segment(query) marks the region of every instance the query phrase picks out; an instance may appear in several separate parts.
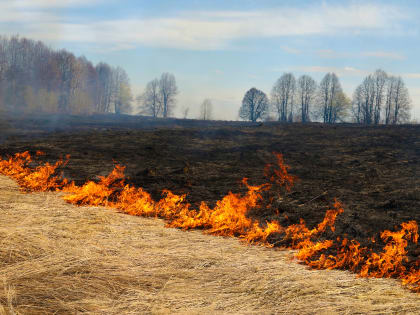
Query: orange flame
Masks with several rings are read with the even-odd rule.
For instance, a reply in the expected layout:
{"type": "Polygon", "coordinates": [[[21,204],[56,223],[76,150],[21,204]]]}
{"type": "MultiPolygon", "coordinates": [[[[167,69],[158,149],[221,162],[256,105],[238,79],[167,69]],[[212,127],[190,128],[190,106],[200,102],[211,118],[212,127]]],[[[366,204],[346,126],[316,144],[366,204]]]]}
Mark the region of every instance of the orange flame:
{"type": "Polygon", "coordinates": [[[284,164],[283,155],[279,153],[273,152],[277,160],[275,167],[271,164],[266,164],[264,171],[266,177],[269,178],[270,182],[274,183],[281,187],[284,186],[287,191],[290,191],[294,184],[297,179],[295,176],[288,174],[289,165],[284,164]]]}
{"type": "MultiPolygon", "coordinates": [[[[23,190],[32,191],[38,191],[59,190],[67,185],[69,182],[58,175],[54,176],[56,172],[57,168],[65,166],[68,162],[70,156],[66,156],[66,162],[61,159],[52,165],[47,162],[43,166],[39,166],[33,169],[28,165],[33,162],[30,153],[27,151],[22,153],[18,153],[13,157],[11,157],[7,160],[2,160],[0,156],[0,173],[15,179],[23,190]]],[[[42,151],[37,151],[36,156],[44,155],[42,151]]]]}
{"type": "MultiPolygon", "coordinates": [[[[163,198],[157,202],[152,199],[149,193],[140,188],[125,184],[124,167],[117,164],[109,175],[105,177],[99,176],[99,182],[90,181],[79,187],[74,182],[70,183],[60,175],[56,171],[67,164],[70,156],[66,156],[66,161],[60,160],[53,164],[46,163],[42,166],[32,167],[33,162],[29,152],[23,152],[6,159],[0,159],[0,173],[15,179],[24,191],[63,191],[67,194],[63,197],[67,202],[77,205],[109,206],[131,215],[160,217],[167,220],[166,226],[184,229],[201,229],[208,234],[240,237],[243,241],[273,247],[273,243],[269,241],[270,236],[274,236],[298,250],[295,257],[313,268],[324,269],[347,269],[357,273],[363,277],[397,277],[412,291],[420,293],[420,260],[410,263],[407,256],[408,241],[417,244],[418,240],[418,224],[414,221],[401,223],[401,230],[394,232],[386,230],[380,236],[385,245],[382,252],[376,253],[366,247],[362,247],[356,240],[341,239],[331,240],[319,240],[328,227],[334,233],[336,217],[344,211],[342,205],[336,200],[332,209],[326,211],[323,221],[312,229],[307,228],[303,219],[300,223],[284,227],[276,221],[268,221],[262,227],[258,220],[248,217],[249,210],[262,206],[263,197],[262,192],[267,191],[275,185],[290,190],[297,178],[288,173],[281,154],[275,154],[277,165],[266,165],[265,172],[271,183],[254,186],[249,184],[245,177],[242,182],[247,188],[247,192],[243,195],[230,192],[211,208],[203,201],[198,209],[194,209],[186,201],[186,195],[177,195],[168,190],[163,191],[163,198]]],[[[37,151],[36,156],[44,155],[44,153],[37,151]]],[[[375,242],[375,238],[371,237],[371,243],[375,242]]]]}

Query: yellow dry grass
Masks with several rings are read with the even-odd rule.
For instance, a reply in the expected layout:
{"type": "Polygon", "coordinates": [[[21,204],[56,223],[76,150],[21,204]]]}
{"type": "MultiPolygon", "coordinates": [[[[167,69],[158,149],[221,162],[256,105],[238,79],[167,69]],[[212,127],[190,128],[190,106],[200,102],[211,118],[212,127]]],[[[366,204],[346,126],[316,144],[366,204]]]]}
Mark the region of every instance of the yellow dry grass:
{"type": "Polygon", "coordinates": [[[184,232],[179,230],[164,228],[161,220],[123,215],[111,209],[84,207],[79,208],[65,203],[57,193],[21,194],[13,180],[0,176],[0,314],[75,314],[84,312],[94,314],[372,314],[420,314],[420,296],[401,287],[398,281],[390,279],[361,279],[348,272],[338,271],[315,271],[290,260],[292,252],[245,245],[234,239],[204,235],[199,231],[184,232]]]}

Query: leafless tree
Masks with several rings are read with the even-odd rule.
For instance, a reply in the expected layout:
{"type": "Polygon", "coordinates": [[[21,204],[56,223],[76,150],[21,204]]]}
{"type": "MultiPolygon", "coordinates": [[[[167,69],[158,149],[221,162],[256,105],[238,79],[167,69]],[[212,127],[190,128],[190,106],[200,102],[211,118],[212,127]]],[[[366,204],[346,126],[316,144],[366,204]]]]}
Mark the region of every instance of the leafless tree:
{"type": "Polygon", "coordinates": [[[384,96],[385,88],[387,82],[388,76],[384,70],[378,69],[373,75],[375,91],[375,97],[374,112],[373,116],[374,124],[379,124],[380,122],[381,117],[382,105],[384,100],[384,96]]]}
{"type": "Polygon", "coordinates": [[[407,90],[401,77],[388,76],[383,70],[377,70],[374,74],[368,75],[356,89],[353,96],[353,117],[356,122],[366,124],[378,124],[382,122],[386,124],[394,124],[408,121],[410,116],[410,99],[407,90]]]}
{"type": "Polygon", "coordinates": [[[352,109],[352,113],[354,121],[354,122],[359,123],[363,122],[362,109],[364,104],[363,101],[363,89],[361,85],[359,85],[355,90],[353,94],[352,109]]]}
{"type": "Polygon", "coordinates": [[[176,83],[174,75],[169,73],[163,73],[159,81],[159,88],[162,104],[162,116],[165,118],[169,117],[172,114],[176,104],[176,98],[175,98],[178,93],[178,89],[176,83]]]}
{"type": "Polygon", "coordinates": [[[271,102],[278,115],[278,120],[284,122],[289,120],[293,120],[293,112],[294,98],[296,90],[296,82],[295,78],[292,73],[285,73],[277,80],[272,89],[271,96],[271,102]]]}
{"type": "Polygon", "coordinates": [[[183,107],[182,111],[183,119],[187,119],[189,113],[189,109],[191,109],[187,106],[185,107],[183,107]]]}
{"type": "Polygon", "coordinates": [[[355,120],[360,123],[369,124],[379,124],[381,120],[381,115],[383,104],[385,99],[384,95],[389,76],[381,69],[375,71],[375,73],[366,77],[361,84],[357,87],[353,96],[353,106],[356,106],[353,110],[353,115],[356,115],[355,120]]]}
{"type": "Polygon", "coordinates": [[[386,113],[385,124],[392,124],[405,123],[409,121],[410,119],[411,101],[409,95],[408,89],[406,87],[404,82],[401,77],[392,77],[388,85],[387,98],[386,113]],[[390,99],[388,103],[388,101],[388,95],[390,99]]]}
{"type": "Polygon", "coordinates": [[[124,69],[120,67],[115,67],[117,68],[112,68],[112,101],[115,113],[117,114],[126,113],[130,112],[132,98],[130,86],[129,78],[127,74],[124,69]]]}
{"type": "Polygon", "coordinates": [[[205,99],[202,103],[200,107],[200,119],[205,120],[210,120],[212,119],[213,111],[213,107],[212,103],[210,99],[205,99]]]}
{"type": "Polygon", "coordinates": [[[7,67],[7,62],[5,50],[5,44],[6,40],[0,36],[0,108],[4,107],[3,106],[3,100],[4,94],[3,87],[4,87],[3,80],[6,78],[4,78],[7,67]]]}
{"type": "Polygon", "coordinates": [[[375,88],[374,81],[372,77],[373,76],[367,76],[363,81],[361,85],[362,99],[362,122],[365,124],[371,124],[373,120],[372,118],[373,114],[373,105],[375,101],[375,88]]]}
{"type": "Polygon", "coordinates": [[[346,119],[348,115],[348,111],[351,106],[351,101],[343,91],[341,91],[337,93],[332,106],[334,106],[333,107],[331,119],[331,123],[342,122],[346,119]]]}
{"type": "Polygon", "coordinates": [[[141,95],[136,98],[139,105],[141,109],[140,114],[150,115],[154,117],[162,117],[166,118],[172,115],[174,109],[176,104],[176,98],[175,98],[178,93],[176,82],[174,75],[169,73],[163,73],[160,79],[155,79],[151,81],[147,84],[145,92],[141,95]]]}
{"type": "Polygon", "coordinates": [[[7,110],[39,111],[73,113],[107,112],[112,111],[120,112],[128,109],[130,91],[128,77],[122,68],[113,68],[104,63],[99,63],[96,67],[84,57],[77,57],[72,53],[65,50],[53,50],[42,43],[17,36],[9,37],[0,37],[0,104],[7,104],[7,110]]]}
{"type": "Polygon", "coordinates": [[[395,76],[390,76],[387,83],[386,90],[385,108],[384,119],[384,123],[388,125],[392,122],[392,113],[394,94],[395,87],[397,79],[395,76]]]}
{"type": "Polygon", "coordinates": [[[345,115],[348,104],[347,99],[343,93],[341,85],[337,76],[335,73],[327,73],[324,77],[320,83],[319,88],[319,104],[320,114],[322,118],[324,123],[334,123],[343,119],[345,115]]]}
{"type": "Polygon", "coordinates": [[[111,106],[112,86],[112,69],[108,64],[100,62],[96,67],[96,71],[98,75],[97,92],[97,97],[96,106],[98,112],[109,112],[111,106]]]}
{"type": "Polygon", "coordinates": [[[265,93],[255,88],[251,88],[251,89],[247,91],[243,99],[241,109],[240,107],[239,114],[240,118],[254,122],[259,119],[263,119],[268,113],[269,107],[269,101],[265,93]]]}
{"type": "Polygon", "coordinates": [[[316,94],[316,90],[317,86],[315,81],[310,76],[306,75],[302,75],[298,80],[297,89],[297,94],[299,103],[300,101],[301,122],[305,123],[306,122],[310,121],[309,110],[315,98],[316,94]]]}
{"type": "Polygon", "coordinates": [[[80,78],[81,70],[76,58],[73,54],[64,50],[62,50],[58,53],[59,67],[61,78],[59,102],[58,106],[61,112],[70,113],[72,112],[72,100],[76,93],[76,91],[80,86],[80,78]]]}
{"type": "Polygon", "coordinates": [[[146,89],[142,96],[137,97],[141,107],[141,113],[146,115],[150,115],[155,118],[161,116],[163,111],[163,105],[160,92],[159,79],[154,79],[147,84],[146,89]]]}

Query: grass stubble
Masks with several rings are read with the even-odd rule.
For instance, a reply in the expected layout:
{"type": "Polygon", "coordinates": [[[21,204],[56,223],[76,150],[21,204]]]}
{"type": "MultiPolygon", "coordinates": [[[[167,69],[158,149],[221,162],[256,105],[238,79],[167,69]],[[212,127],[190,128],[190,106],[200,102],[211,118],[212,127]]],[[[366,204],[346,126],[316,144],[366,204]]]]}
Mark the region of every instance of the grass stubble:
{"type": "Polygon", "coordinates": [[[80,313],[105,314],[420,314],[420,297],[401,286],[398,280],[358,278],[350,272],[335,270],[311,270],[305,266],[292,261],[294,251],[289,250],[283,251],[245,244],[235,239],[205,235],[198,231],[184,231],[165,228],[162,220],[125,215],[114,210],[100,207],[74,207],[60,198],[60,193],[49,192],[25,194],[21,193],[16,183],[5,176],[0,176],[0,314],[71,314],[80,313]]]}

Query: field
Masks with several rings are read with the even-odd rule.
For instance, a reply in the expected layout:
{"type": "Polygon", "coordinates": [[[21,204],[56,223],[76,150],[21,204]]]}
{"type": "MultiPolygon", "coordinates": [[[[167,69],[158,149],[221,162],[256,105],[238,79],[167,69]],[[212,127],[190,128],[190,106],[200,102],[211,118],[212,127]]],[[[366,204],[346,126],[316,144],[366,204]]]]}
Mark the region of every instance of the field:
{"type": "MultiPolygon", "coordinates": [[[[290,192],[285,192],[267,208],[249,214],[263,223],[267,220],[277,220],[285,226],[297,223],[302,217],[310,228],[322,221],[326,209],[330,208],[336,198],[344,204],[344,212],[337,217],[334,236],[339,236],[357,240],[363,245],[375,236],[377,249],[384,247],[378,236],[382,230],[397,230],[402,222],[414,220],[420,223],[420,126],[386,126],[366,127],[354,125],[292,124],[285,125],[274,123],[255,124],[232,122],[204,122],[189,120],[154,120],[133,117],[97,116],[88,118],[56,116],[52,117],[23,117],[1,121],[0,157],[28,150],[33,153],[40,149],[46,153],[40,160],[52,162],[67,154],[71,155],[70,161],[63,170],[65,177],[81,185],[87,180],[96,180],[98,175],[106,175],[114,168],[114,161],[126,166],[127,181],[148,191],[158,201],[164,188],[179,194],[187,194],[187,200],[196,206],[203,200],[213,205],[230,191],[244,192],[240,182],[243,177],[249,178],[249,183],[257,185],[266,182],[263,171],[266,164],[274,161],[273,151],[282,153],[286,164],[290,166],[289,173],[299,178],[290,192]]],[[[261,259],[261,263],[285,258],[287,253],[237,244],[237,241],[203,236],[198,232],[183,233],[176,230],[161,229],[177,242],[148,240],[143,255],[152,255],[159,246],[165,246],[166,259],[176,259],[171,249],[183,245],[183,258],[193,252],[198,261],[185,268],[189,271],[206,259],[206,250],[193,249],[196,242],[209,249],[209,253],[233,246],[236,256],[225,259],[231,262],[240,257],[254,262],[243,267],[248,270],[261,259]]],[[[258,276],[226,281],[238,284],[236,295],[225,288],[232,301],[220,306],[219,312],[257,312],[266,306],[269,313],[311,313],[310,302],[306,307],[284,310],[285,305],[292,302],[286,299],[277,305],[269,299],[272,290],[279,292],[279,283],[258,282],[272,274],[268,267],[258,276]],[[242,309],[239,301],[247,296],[255,303],[242,309]]],[[[301,277],[308,271],[302,266],[293,263],[297,269],[290,270],[289,286],[295,287],[299,281],[293,282],[292,273],[303,281],[310,293],[298,290],[292,299],[298,299],[309,294],[309,299],[324,301],[325,312],[352,312],[351,306],[334,309],[336,302],[327,297],[335,292],[325,288],[324,275],[334,275],[333,278],[354,277],[342,271],[315,271],[324,274],[320,279],[309,271],[311,279],[307,284],[301,277]]],[[[382,304],[369,311],[381,313],[396,311],[401,293],[414,302],[406,305],[405,312],[414,314],[420,309],[418,295],[401,288],[395,289],[395,280],[353,279],[371,288],[377,283],[390,283],[389,291],[377,291],[377,298],[371,292],[362,298],[366,303],[382,304]],[[394,295],[395,299],[381,302],[381,297],[394,295]]],[[[205,303],[197,310],[197,300],[190,296],[192,288],[183,288],[177,297],[175,292],[169,293],[166,302],[151,299],[140,307],[149,312],[180,311],[210,312],[218,309],[205,303]],[[185,299],[195,300],[189,304],[185,299]]],[[[106,213],[101,220],[95,218],[92,233],[106,239],[110,219],[120,233],[127,233],[117,221],[121,219],[131,231],[138,222],[139,228],[148,230],[151,220],[106,213]]],[[[187,275],[181,280],[177,271],[160,282],[155,278],[156,288],[151,284],[137,284],[148,293],[135,291],[135,285],[127,283],[125,299],[135,299],[136,294],[154,294],[166,287],[163,283],[172,279],[181,287],[198,275],[187,275]]],[[[411,263],[418,261],[419,245],[409,244],[407,257],[411,263]]],[[[128,246],[136,247],[132,232],[116,240],[116,246],[123,246],[126,238],[128,246]]],[[[49,225],[28,216],[28,211],[22,211],[22,217],[28,217],[27,227],[49,225]]],[[[18,260],[2,261],[4,267],[17,273],[18,260]]],[[[118,312],[119,308],[112,302],[116,297],[109,292],[108,311],[118,312]]],[[[349,287],[354,288],[351,294],[358,296],[365,290],[352,283],[349,287]]],[[[96,302],[89,301],[85,310],[101,312],[102,308],[92,309],[96,302]]],[[[127,280],[114,279],[110,276],[108,285],[127,280]]],[[[202,291],[204,297],[218,288],[209,286],[209,292],[202,291]]],[[[35,232],[26,241],[33,243],[37,236],[35,232]]],[[[70,225],[89,218],[79,218],[75,221],[68,219],[70,225]]],[[[89,273],[94,274],[98,266],[90,265],[89,273]]],[[[156,277],[165,270],[149,271],[156,277]]],[[[19,287],[15,287],[16,301],[19,300],[19,287]]],[[[60,211],[60,219],[65,226],[65,216],[60,211]]],[[[17,235],[15,247],[22,240],[17,235]]],[[[35,198],[51,198],[46,194],[35,198]]],[[[123,256],[121,248],[114,252],[123,256]]],[[[104,251],[95,256],[99,260],[104,251]]],[[[288,275],[277,275],[281,280],[288,275]]],[[[0,303],[7,306],[3,298],[0,303]]],[[[29,259],[22,253],[23,260],[29,259]]],[[[64,295],[57,298],[66,300],[64,295]]],[[[110,256],[114,249],[109,248],[110,256]]]]}

